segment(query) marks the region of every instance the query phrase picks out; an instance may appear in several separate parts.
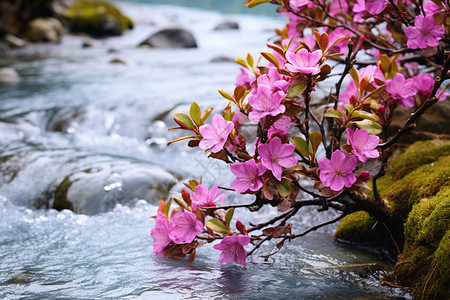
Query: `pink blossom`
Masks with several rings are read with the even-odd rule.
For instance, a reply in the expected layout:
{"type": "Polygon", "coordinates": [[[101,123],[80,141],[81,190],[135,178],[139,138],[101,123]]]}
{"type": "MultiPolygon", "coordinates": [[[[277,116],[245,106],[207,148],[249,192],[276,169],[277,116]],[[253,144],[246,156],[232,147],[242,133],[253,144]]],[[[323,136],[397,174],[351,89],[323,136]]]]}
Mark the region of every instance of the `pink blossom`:
{"type": "Polygon", "coordinates": [[[230,171],[237,177],[231,182],[230,187],[239,193],[243,193],[249,190],[253,191],[257,191],[261,188],[263,184],[260,176],[261,176],[265,173],[266,169],[261,163],[257,163],[252,159],[239,164],[239,162],[231,164],[230,171]]]}
{"type": "Polygon", "coordinates": [[[220,194],[219,188],[217,186],[213,186],[210,191],[206,186],[205,186],[201,184],[197,185],[195,189],[193,194],[191,195],[192,209],[197,210],[198,207],[214,207],[216,202],[223,202],[225,198],[225,194],[220,194]]]}
{"type": "Polygon", "coordinates": [[[180,212],[173,215],[169,224],[170,229],[169,236],[171,240],[177,244],[184,244],[192,242],[195,238],[197,233],[203,232],[203,225],[201,221],[197,220],[196,216],[192,212],[186,211],[184,212],[180,212]]]}
{"type": "Polygon", "coordinates": [[[342,15],[348,12],[348,3],[346,3],[350,1],[340,0],[334,0],[336,1],[332,1],[329,10],[329,14],[334,17],[337,17],[338,15],[342,15]]]}
{"type": "Polygon", "coordinates": [[[267,169],[271,170],[274,176],[277,180],[281,181],[282,167],[287,168],[291,167],[296,165],[298,161],[297,157],[293,153],[296,147],[291,144],[282,144],[280,138],[275,137],[267,144],[260,144],[258,147],[258,152],[261,157],[261,162],[267,169]]]}
{"type": "Polygon", "coordinates": [[[224,118],[220,115],[216,114],[212,119],[212,125],[207,124],[200,126],[199,131],[203,138],[199,144],[199,149],[206,149],[210,148],[212,152],[216,153],[220,151],[223,147],[226,141],[228,136],[234,128],[233,122],[229,121],[225,122],[224,118]]]}
{"type": "MultiPolygon", "coordinates": [[[[418,93],[422,95],[424,99],[428,98],[433,88],[435,82],[433,76],[429,73],[419,73],[417,76],[413,77],[414,83],[415,88],[416,88],[418,93]]],[[[438,101],[444,101],[449,95],[450,94],[444,92],[441,96],[438,101]]],[[[437,90],[436,96],[438,96],[441,92],[441,90],[437,90]]]]}
{"type": "Polygon", "coordinates": [[[248,245],[250,241],[250,237],[245,235],[239,235],[235,236],[227,236],[219,243],[213,246],[214,249],[222,251],[219,260],[219,264],[226,264],[230,263],[235,260],[240,264],[246,265],[246,260],[247,252],[243,246],[248,245]]]}
{"type": "Polygon", "coordinates": [[[356,167],[357,163],[356,157],[352,155],[346,157],[344,153],[339,150],[337,150],[332,153],[331,160],[326,158],[322,158],[318,161],[320,173],[320,178],[324,185],[335,191],[339,191],[343,189],[344,186],[348,188],[352,186],[357,179],[353,171],[356,167]]]}
{"type": "Polygon", "coordinates": [[[156,217],[156,222],[155,226],[151,231],[151,235],[153,239],[153,252],[159,256],[163,256],[167,257],[169,255],[165,253],[164,254],[164,250],[169,244],[172,241],[169,236],[170,231],[169,227],[169,223],[165,215],[160,212],[159,211],[156,217]]]}
{"type": "MultiPolygon", "coordinates": [[[[345,104],[350,104],[349,98],[353,95],[358,98],[358,89],[356,85],[349,75],[346,76],[351,78],[350,79],[350,80],[346,87],[346,91],[342,93],[340,93],[339,97],[339,101],[345,104]]],[[[360,81],[366,74],[370,74],[370,77],[369,82],[375,85],[376,85],[374,81],[374,74],[376,73],[377,69],[374,65],[369,65],[360,72],[357,71],[360,81]]]]}
{"type": "Polygon", "coordinates": [[[284,93],[280,91],[273,93],[268,86],[263,85],[258,87],[257,93],[249,95],[248,100],[249,103],[252,108],[251,112],[249,114],[249,119],[254,122],[258,122],[264,117],[268,115],[275,116],[279,114],[284,112],[286,108],[281,103],[284,97],[284,93]]]}
{"type": "Polygon", "coordinates": [[[415,27],[408,27],[404,30],[405,34],[408,39],[407,44],[408,47],[413,49],[418,48],[427,48],[427,46],[434,47],[439,45],[439,41],[445,33],[445,29],[441,26],[435,24],[435,19],[431,16],[426,16],[418,15],[415,19],[415,27]]]}
{"type": "Polygon", "coordinates": [[[365,5],[368,12],[372,15],[377,15],[381,13],[386,7],[388,3],[388,1],[386,0],[365,0],[365,5]]]}
{"type": "MultiPolygon", "coordinates": [[[[288,49],[286,51],[294,52],[300,45],[295,39],[293,40],[285,38],[281,40],[281,44],[283,47],[287,47],[289,45],[288,49]]],[[[280,66],[282,66],[287,62],[284,56],[283,56],[279,53],[273,49],[272,53],[276,58],[280,66]]],[[[304,37],[303,41],[305,41],[309,47],[311,42],[311,44],[315,45],[315,37],[311,35],[309,39],[311,41],[307,42],[304,37]]]]}
{"type": "Polygon", "coordinates": [[[352,34],[349,30],[342,28],[338,28],[331,30],[329,33],[329,45],[331,45],[339,38],[344,37],[342,36],[347,36],[347,37],[338,42],[333,46],[332,51],[332,52],[339,53],[346,53],[348,50],[348,41],[350,37],[352,34]]]}
{"type": "MultiPolygon", "coordinates": [[[[442,11],[442,8],[430,0],[424,0],[423,3],[424,14],[427,15],[431,15],[431,16],[442,11]]],[[[445,2],[443,2],[442,3],[445,7],[445,2]]]]}
{"type": "MultiPolygon", "coordinates": [[[[286,93],[288,89],[290,84],[284,77],[279,74],[276,67],[273,66],[269,68],[268,74],[265,74],[258,77],[257,82],[258,88],[264,85],[268,87],[273,93],[279,91],[283,91],[281,92],[286,93]]],[[[252,93],[255,94],[258,92],[252,89],[252,93]]]]}
{"type": "Polygon", "coordinates": [[[314,75],[320,73],[320,66],[318,65],[319,61],[322,56],[322,50],[317,50],[311,53],[310,53],[305,49],[301,49],[296,53],[290,52],[286,52],[286,58],[288,62],[285,65],[286,69],[292,72],[301,72],[301,73],[314,75]]]}
{"type": "Polygon", "coordinates": [[[356,22],[361,22],[365,20],[361,17],[367,12],[366,7],[365,0],[357,0],[352,9],[355,14],[353,19],[355,23],[356,22]]]}
{"type": "Polygon", "coordinates": [[[309,5],[308,4],[313,1],[307,0],[291,0],[289,1],[289,5],[295,12],[299,12],[303,6],[309,5]]]}
{"type": "Polygon", "coordinates": [[[291,118],[286,116],[282,116],[281,118],[274,122],[271,126],[268,131],[268,137],[271,138],[272,136],[273,135],[278,133],[279,134],[283,136],[287,134],[290,127],[291,122],[291,118]]]}
{"type": "Polygon", "coordinates": [[[379,151],[375,149],[379,143],[379,137],[375,135],[369,134],[366,129],[356,129],[355,131],[349,128],[346,129],[348,136],[347,143],[353,147],[352,153],[362,162],[366,162],[368,158],[375,158],[379,156],[379,151]]]}
{"type": "Polygon", "coordinates": [[[404,76],[400,73],[397,73],[392,80],[387,80],[386,83],[387,83],[386,90],[392,97],[394,99],[400,100],[401,106],[410,107],[414,106],[415,101],[413,95],[415,95],[417,91],[415,87],[414,82],[412,78],[406,80],[404,76]]]}
{"type": "Polygon", "coordinates": [[[242,86],[247,90],[249,90],[251,88],[251,84],[256,80],[245,70],[246,69],[240,68],[241,72],[238,76],[236,80],[236,86],[242,86]]]}

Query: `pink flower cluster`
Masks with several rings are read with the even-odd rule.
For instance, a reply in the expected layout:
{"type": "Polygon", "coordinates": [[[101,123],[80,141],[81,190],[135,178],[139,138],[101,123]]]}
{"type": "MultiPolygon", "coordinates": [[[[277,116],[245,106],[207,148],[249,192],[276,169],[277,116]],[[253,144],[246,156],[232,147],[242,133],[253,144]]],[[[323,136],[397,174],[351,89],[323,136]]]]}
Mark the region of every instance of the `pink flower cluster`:
{"type": "Polygon", "coordinates": [[[197,233],[203,232],[203,223],[196,218],[195,214],[189,211],[174,213],[169,223],[169,221],[163,213],[159,212],[156,217],[156,225],[151,231],[151,235],[153,239],[153,252],[157,255],[164,256],[168,257],[170,252],[166,251],[168,245],[172,242],[176,244],[187,244],[192,242],[195,238],[197,233]]]}

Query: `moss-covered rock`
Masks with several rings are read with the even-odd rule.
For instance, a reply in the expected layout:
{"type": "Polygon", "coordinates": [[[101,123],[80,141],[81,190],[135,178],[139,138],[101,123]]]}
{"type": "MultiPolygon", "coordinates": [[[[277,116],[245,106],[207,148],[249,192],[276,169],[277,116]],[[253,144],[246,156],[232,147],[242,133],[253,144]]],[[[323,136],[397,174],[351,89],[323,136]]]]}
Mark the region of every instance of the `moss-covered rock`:
{"type": "Polygon", "coordinates": [[[403,251],[396,267],[396,273],[400,283],[412,287],[417,298],[421,298],[423,293],[425,298],[448,297],[449,250],[448,235],[450,220],[450,140],[445,140],[419,141],[412,145],[402,154],[389,163],[387,174],[377,181],[378,191],[383,199],[387,200],[391,210],[391,217],[384,224],[376,223],[375,219],[365,212],[357,212],[345,217],[337,229],[335,234],[337,238],[374,247],[382,247],[394,254],[398,252],[397,248],[403,251]]]}
{"type": "Polygon", "coordinates": [[[98,1],[80,0],[67,10],[66,17],[69,22],[71,30],[77,32],[84,32],[96,36],[111,36],[120,35],[127,29],[131,29],[135,26],[133,20],[127,16],[122,14],[120,10],[115,6],[109,3],[102,1],[98,1]]]}
{"type": "Polygon", "coordinates": [[[399,282],[412,287],[416,298],[433,299],[448,299],[450,296],[449,286],[450,287],[450,218],[450,187],[445,187],[435,196],[429,199],[422,201],[414,206],[405,225],[405,237],[406,239],[404,251],[400,256],[395,268],[395,273],[399,282]]]}

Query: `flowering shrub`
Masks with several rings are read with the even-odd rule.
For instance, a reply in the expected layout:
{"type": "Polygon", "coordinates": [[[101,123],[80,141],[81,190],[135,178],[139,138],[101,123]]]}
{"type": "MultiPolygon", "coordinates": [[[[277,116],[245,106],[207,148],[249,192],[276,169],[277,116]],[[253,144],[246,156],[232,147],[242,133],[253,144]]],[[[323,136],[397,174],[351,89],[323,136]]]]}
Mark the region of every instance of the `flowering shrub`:
{"type": "Polygon", "coordinates": [[[255,195],[254,203],[217,206],[225,197],[216,185],[210,189],[194,179],[185,184],[188,190],[182,190],[182,200],[172,196],[167,202],[161,200],[152,235],[154,254],[165,256],[194,258],[197,248],[206,243],[222,240],[212,248],[222,251],[219,261],[223,265],[233,261],[245,265],[247,255],[251,255],[263,243],[272,239],[281,239],[274,251],[264,257],[268,258],[283,246],[285,241],[302,236],[323,226],[336,222],[353,211],[365,210],[383,222],[389,215],[389,208],[378,194],[376,180],[384,174],[391,147],[398,142],[400,137],[413,128],[415,121],[432,105],[449,97],[441,87],[448,76],[450,63],[449,52],[450,13],[448,2],[437,0],[416,1],[412,0],[389,1],[385,0],[247,0],[245,4],[250,8],[268,1],[278,6],[277,11],[290,20],[284,28],[276,31],[278,36],[256,63],[251,55],[235,60],[242,66],[233,94],[218,90],[229,103],[222,113],[213,115],[210,125],[205,123],[214,108],[209,108],[202,114],[201,109],[195,102],[191,105],[189,114],[175,113],[174,120],[180,126],[175,128],[191,131],[192,135],[179,137],[168,144],[190,138],[188,146],[203,149],[210,158],[221,160],[228,164],[235,177],[229,188],[237,193],[255,195]],[[338,217],[298,233],[288,222],[303,206],[317,206],[320,210],[331,209],[341,212],[338,217]],[[248,228],[240,221],[231,226],[235,208],[246,208],[256,211],[266,204],[278,207],[280,214],[274,218],[248,228]],[[410,107],[414,111],[401,129],[389,137],[388,130],[397,107],[410,107]],[[313,109],[321,100],[317,96],[320,85],[334,84],[323,105],[313,109]],[[244,124],[255,124],[254,137],[245,136],[240,129],[244,124]],[[371,179],[374,196],[368,197],[365,192],[370,187],[365,183],[371,179]],[[301,178],[311,180],[309,186],[300,183],[301,178]],[[171,202],[175,202],[180,206],[171,210],[171,202]],[[253,246],[248,253],[244,246],[253,246]]]}

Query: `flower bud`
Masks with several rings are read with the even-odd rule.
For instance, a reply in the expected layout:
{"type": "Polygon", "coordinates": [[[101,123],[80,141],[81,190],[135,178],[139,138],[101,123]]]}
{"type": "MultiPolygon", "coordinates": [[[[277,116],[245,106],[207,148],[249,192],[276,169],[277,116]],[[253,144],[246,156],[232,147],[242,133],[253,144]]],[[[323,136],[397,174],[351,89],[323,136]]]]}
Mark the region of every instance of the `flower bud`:
{"type": "Polygon", "coordinates": [[[359,40],[361,43],[365,41],[365,36],[363,35],[362,34],[359,38],[359,40]]]}
{"type": "Polygon", "coordinates": [[[236,220],[236,227],[239,231],[240,232],[245,235],[247,235],[248,234],[245,226],[242,222],[238,220],[237,222],[236,220]]]}
{"type": "Polygon", "coordinates": [[[355,97],[357,96],[351,95],[349,100],[352,105],[356,106],[358,103],[358,99],[355,97]]]}
{"type": "Polygon", "coordinates": [[[362,172],[358,175],[358,179],[359,179],[365,182],[365,181],[369,180],[370,176],[370,172],[368,171],[364,171],[362,172]]]}
{"type": "Polygon", "coordinates": [[[379,105],[378,110],[378,112],[382,115],[384,115],[385,111],[385,106],[383,105],[379,105]]]}

